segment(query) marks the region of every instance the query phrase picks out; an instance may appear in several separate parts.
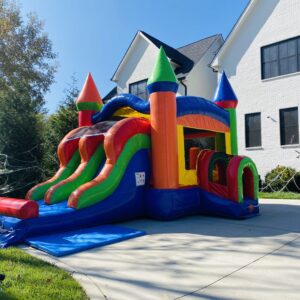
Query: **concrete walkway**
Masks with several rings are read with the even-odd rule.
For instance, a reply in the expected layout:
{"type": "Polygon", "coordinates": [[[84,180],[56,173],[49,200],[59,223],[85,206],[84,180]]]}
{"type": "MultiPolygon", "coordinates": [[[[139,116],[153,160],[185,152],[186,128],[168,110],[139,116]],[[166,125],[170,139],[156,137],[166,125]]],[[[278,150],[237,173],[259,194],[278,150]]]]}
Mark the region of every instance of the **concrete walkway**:
{"type": "Polygon", "coordinates": [[[29,247],[24,247],[29,253],[51,262],[72,272],[86,290],[91,299],[140,300],[156,299],[160,300],[169,299],[284,299],[300,299],[300,200],[261,200],[261,216],[249,220],[237,221],[211,217],[197,216],[170,222],[160,222],[148,220],[141,220],[125,223],[129,227],[146,230],[148,235],[135,239],[112,245],[57,259],[29,247]]]}

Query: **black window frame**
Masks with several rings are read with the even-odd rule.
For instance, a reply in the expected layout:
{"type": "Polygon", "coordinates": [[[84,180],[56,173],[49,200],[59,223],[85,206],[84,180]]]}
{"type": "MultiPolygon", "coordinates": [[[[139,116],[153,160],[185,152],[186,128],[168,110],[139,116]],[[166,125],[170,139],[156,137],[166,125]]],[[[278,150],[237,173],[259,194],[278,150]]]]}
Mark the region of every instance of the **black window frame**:
{"type": "MultiPolygon", "coordinates": [[[[298,106],[293,106],[295,107],[291,107],[279,109],[279,113],[280,139],[280,145],[282,146],[299,145],[299,110],[298,106]],[[283,128],[283,112],[292,111],[292,110],[296,110],[297,111],[296,116],[297,120],[297,124],[293,126],[284,126],[283,128]],[[286,134],[286,128],[289,127],[295,127],[296,136],[295,141],[287,143],[286,140],[287,139],[286,134]]],[[[286,119],[290,120],[293,118],[288,118],[286,119]]]]}
{"type": "Polygon", "coordinates": [[[261,112],[256,112],[252,113],[249,113],[245,114],[245,119],[244,117],[245,125],[245,148],[251,148],[262,147],[262,135],[261,118],[261,112]],[[259,133],[259,143],[257,144],[250,144],[250,139],[249,134],[251,131],[251,130],[246,130],[248,129],[247,120],[248,117],[252,117],[254,116],[259,116],[259,129],[252,130],[253,133],[253,131],[258,131],[259,133]]]}
{"type": "Polygon", "coordinates": [[[144,80],[137,81],[129,84],[129,93],[130,93],[144,100],[148,100],[149,98],[149,94],[147,88],[147,83],[148,79],[142,79],[144,80]],[[144,83],[143,84],[145,83],[145,91],[144,89],[143,93],[134,93],[132,90],[134,86],[138,86],[140,84],[144,83]],[[142,94],[146,96],[143,97],[139,96],[142,94]]]}
{"type": "MultiPolygon", "coordinates": [[[[274,43],[263,46],[260,50],[261,74],[261,78],[262,80],[276,77],[295,73],[300,72],[300,36],[296,36],[291,38],[274,43]],[[281,57],[280,54],[280,47],[293,41],[295,41],[295,55],[287,54],[287,56],[281,57]],[[286,66],[285,67],[289,68],[289,59],[291,59],[294,57],[296,60],[296,67],[295,71],[293,71],[283,72],[281,64],[283,59],[288,61],[286,66]],[[270,64],[270,68],[272,63],[276,63],[276,67],[279,73],[275,75],[269,74],[267,77],[265,73],[265,65],[269,63],[270,64]],[[276,59],[271,59],[267,61],[265,57],[264,56],[264,51],[268,49],[274,48],[274,50],[276,46],[276,59]]],[[[289,52],[289,48],[287,48],[287,53],[289,52]]],[[[271,69],[270,72],[271,74],[271,69]]]]}

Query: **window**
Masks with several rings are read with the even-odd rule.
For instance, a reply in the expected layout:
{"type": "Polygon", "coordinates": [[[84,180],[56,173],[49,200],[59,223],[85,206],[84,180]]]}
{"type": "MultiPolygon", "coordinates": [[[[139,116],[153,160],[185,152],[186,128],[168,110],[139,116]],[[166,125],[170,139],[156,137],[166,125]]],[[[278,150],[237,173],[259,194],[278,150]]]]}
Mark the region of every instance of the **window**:
{"type": "Polygon", "coordinates": [[[134,95],[142,99],[147,100],[148,100],[149,95],[147,89],[147,79],[144,80],[133,83],[132,82],[129,86],[129,92],[134,95]]]}
{"type": "Polygon", "coordinates": [[[261,146],[261,114],[259,113],[252,113],[250,114],[246,114],[245,117],[245,128],[246,144],[246,148],[253,147],[257,147],[261,146]]]}
{"type": "Polygon", "coordinates": [[[288,74],[300,71],[300,37],[290,39],[270,45],[261,48],[261,61],[262,75],[262,79],[265,79],[277,76],[282,75],[288,74]]]}
{"type": "Polygon", "coordinates": [[[299,142],[299,133],[298,112],[298,107],[292,107],[294,108],[281,109],[280,112],[280,133],[281,145],[285,145],[298,144],[299,142]]]}

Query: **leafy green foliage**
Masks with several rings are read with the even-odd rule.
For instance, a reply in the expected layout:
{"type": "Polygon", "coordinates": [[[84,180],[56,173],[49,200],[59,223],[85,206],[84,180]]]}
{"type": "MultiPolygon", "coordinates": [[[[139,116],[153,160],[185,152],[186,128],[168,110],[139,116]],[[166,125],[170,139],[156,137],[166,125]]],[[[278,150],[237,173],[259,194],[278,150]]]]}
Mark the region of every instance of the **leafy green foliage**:
{"type": "Polygon", "coordinates": [[[281,166],[277,166],[277,167],[266,174],[264,188],[263,190],[267,192],[279,191],[290,192],[298,192],[299,194],[300,190],[297,188],[300,187],[300,172],[298,172],[294,169],[289,167],[281,166]]]}
{"type": "Polygon", "coordinates": [[[41,174],[40,162],[42,157],[42,138],[41,134],[43,126],[42,116],[33,112],[31,100],[18,93],[9,93],[6,97],[0,98],[0,141],[1,145],[0,151],[1,155],[0,168],[1,172],[0,181],[1,192],[7,196],[22,197],[31,184],[35,183],[41,174]]]}
{"type": "Polygon", "coordinates": [[[42,146],[44,123],[44,96],[53,81],[56,66],[54,60],[56,55],[52,50],[52,44],[43,29],[42,23],[34,15],[30,15],[26,21],[22,20],[19,8],[12,1],[0,0],[0,145],[0,194],[16,197],[23,197],[30,186],[40,180],[41,172],[42,146]]]}
{"type": "Polygon", "coordinates": [[[44,93],[48,91],[53,81],[57,65],[53,62],[56,56],[52,49],[52,44],[47,35],[43,30],[43,26],[42,22],[38,20],[37,16],[33,14],[28,15],[26,23],[22,20],[20,11],[13,1],[4,0],[0,0],[0,91],[10,90],[15,91],[15,85],[22,86],[22,92],[26,94],[31,100],[35,102],[34,108],[36,112],[40,111],[44,103],[44,93]]]}
{"type": "Polygon", "coordinates": [[[28,299],[35,300],[46,299],[82,300],[89,299],[78,283],[65,271],[60,269],[55,266],[40,260],[32,256],[17,248],[9,248],[7,249],[2,249],[0,253],[0,271],[7,276],[6,277],[0,287],[0,299],[28,299]]]}
{"type": "Polygon", "coordinates": [[[60,142],[67,133],[78,126],[78,114],[75,103],[75,98],[78,96],[79,92],[78,88],[76,86],[76,81],[74,77],[72,77],[72,82],[65,91],[65,99],[60,104],[57,111],[48,118],[45,129],[44,136],[44,156],[43,163],[44,177],[48,178],[54,175],[58,168],[57,149],[60,142]]]}

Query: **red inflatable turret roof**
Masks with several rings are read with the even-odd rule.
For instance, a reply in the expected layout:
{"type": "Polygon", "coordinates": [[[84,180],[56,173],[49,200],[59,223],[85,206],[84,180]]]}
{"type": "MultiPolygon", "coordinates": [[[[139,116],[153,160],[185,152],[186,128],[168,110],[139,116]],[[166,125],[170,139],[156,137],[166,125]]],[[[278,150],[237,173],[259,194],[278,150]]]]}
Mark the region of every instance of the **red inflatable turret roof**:
{"type": "Polygon", "coordinates": [[[95,111],[99,111],[103,105],[102,100],[96,86],[91,74],[92,73],[89,73],[82,89],[76,101],[76,105],[78,110],[80,111],[87,110],[95,111]]]}

